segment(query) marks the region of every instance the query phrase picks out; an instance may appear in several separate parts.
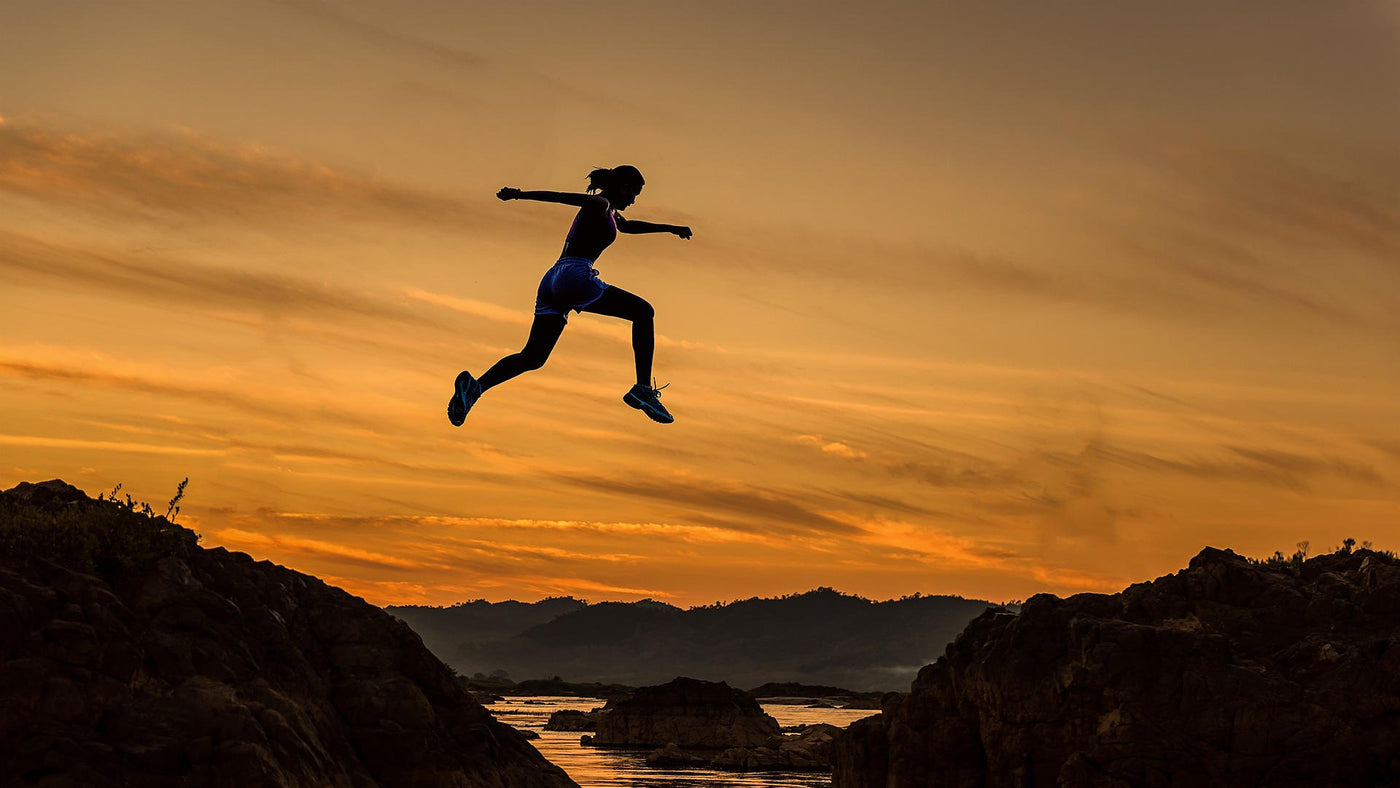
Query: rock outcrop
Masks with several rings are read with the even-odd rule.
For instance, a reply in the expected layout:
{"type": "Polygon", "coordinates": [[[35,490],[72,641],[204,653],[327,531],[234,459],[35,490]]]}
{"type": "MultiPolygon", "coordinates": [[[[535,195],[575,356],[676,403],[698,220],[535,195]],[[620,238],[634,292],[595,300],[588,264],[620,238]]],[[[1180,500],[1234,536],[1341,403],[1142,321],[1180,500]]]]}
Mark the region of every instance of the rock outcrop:
{"type": "Polygon", "coordinates": [[[123,504],[93,500],[60,481],[0,492],[0,784],[53,786],[196,785],[219,786],[434,786],[512,788],[564,788],[575,784],[511,728],[494,720],[403,622],[316,578],[219,548],[202,550],[192,532],[123,504]]]}
{"type": "Polygon", "coordinates": [[[597,730],[598,721],[602,714],[602,709],[596,709],[586,712],[578,710],[560,710],[552,713],[544,726],[544,730],[559,732],[593,732],[597,730]]]}
{"type": "Polygon", "coordinates": [[[687,678],[677,678],[667,684],[637,689],[630,698],[610,701],[603,707],[592,742],[594,746],[617,747],[664,747],[672,742],[682,749],[724,750],[729,748],[761,746],[780,732],[778,722],[765,713],[752,696],[723,682],[710,682],[687,678]]]}
{"type": "Polygon", "coordinates": [[[990,611],[972,622],[936,663],[922,668],[907,697],[849,728],[836,747],[834,788],[1053,786],[1360,786],[1400,784],[1400,559],[1366,550],[1344,551],[1307,560],[1254,563],[1228,551],[1206,548],[1183,571],[1109,595],[1082,594],[1063,599],[1041,594],[1028,600],[1018,615],[990,611]]]}
{"type": "Polygon", "coordinates": [[[549,724],[568,725],[595,723],[596,735],[583,740],[593,746],[630,747],[658,747],[645,758],[649,765],[659,767],[704,767],[733,771],[801,770],[829,772],[833,743],[842,730],[826,724],[806,726],[785,736],[774,718],[766,714],[752,695],[724,684],[679,677],[668,684],[638,689],[631,698],[611,702],[585,715],[575,711],[566,719],[557,711],[549,724]]]}
{"type": "Polygon", "coordinates": [[[769,703],[799,704],[814,708],[880,709],[883,692],[856,692],[838,687],[819,685],[806,685],[795,682],[769,682],[748,691],[756,698],[769,703]]]}
{"type": "Polygon", "coordinates": [[[796,733],[772,737],[762,747],[732,748],[724,751],[709,763],[712,768],[733,771],[830,771],[834,743],[842,734],[842,729],[828,724],[817,724],[804,727],[796,733]]]}
{"type": "Polygon", "coordinates": [[[664,768],[700,767],[728,771],[746,772],[759,771],[805,771],[830,772],[834,742],[843,735],[842,729],[826,724],[802,726],[792,734],[772,736],[763,745],[728,749],[716,754],[712,751],[684,749],[673,743],[649,753],[645,760],[649,766],[664,768]]]}

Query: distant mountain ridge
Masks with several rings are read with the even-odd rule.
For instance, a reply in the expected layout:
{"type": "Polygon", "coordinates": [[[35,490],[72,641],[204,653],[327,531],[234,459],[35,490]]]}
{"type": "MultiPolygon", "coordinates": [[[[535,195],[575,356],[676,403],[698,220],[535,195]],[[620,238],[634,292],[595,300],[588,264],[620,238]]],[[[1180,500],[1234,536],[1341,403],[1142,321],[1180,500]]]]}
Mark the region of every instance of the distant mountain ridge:
{"type": "Polygon", "coordinates": [[[474,639],[486,641],[507,639],[535,626],[581,609],[587,605],[585,601],[569,597],[552,597],[532,603],[511,600],[497,603],[475,600],[444,607],[420,606],[386,606],[385,611],[410,624],[432,651],[446,662],[454,658],[464,632],[471,633],[474,639]]]}
{"type": "Polygon", "coordinates": [[[555,598],[532,604],[474,602],[450,607],[394,606],[385,609],[408,623],[441,658],[466,675],[504,671],[516,679],[558,675],[572,681],[642,685],[662,683],[680,675],[750,686],[776,681],[834,685],[859,690],[905,690],[920,666],[937,656],[968,622],[995,604],[952,596],[915,596],[879,602],[821,587],[805,593],[684,609],[657,601],[588,603],[572,598],[555,598]]]}

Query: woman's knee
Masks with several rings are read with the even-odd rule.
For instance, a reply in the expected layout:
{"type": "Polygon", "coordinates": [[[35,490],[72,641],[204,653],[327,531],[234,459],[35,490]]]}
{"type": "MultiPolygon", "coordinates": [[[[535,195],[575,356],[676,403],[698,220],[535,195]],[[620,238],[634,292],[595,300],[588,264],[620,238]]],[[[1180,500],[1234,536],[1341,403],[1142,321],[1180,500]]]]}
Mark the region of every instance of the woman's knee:
{"type": "Polygon", "coordinates": [[[549,356],[549,352],[542,352],[526,350],[521,352],[519,355],[522,365],[526,370],[537,370],[543,367],[549,356]]]}
{"type": "Polygon", "coordinates": [[[632,321],[637,322],[652,322],[654,319],[655,311],[652,305],[647,301],[643,299],[638,299],[638,302],[633,311],[632,321]]]}

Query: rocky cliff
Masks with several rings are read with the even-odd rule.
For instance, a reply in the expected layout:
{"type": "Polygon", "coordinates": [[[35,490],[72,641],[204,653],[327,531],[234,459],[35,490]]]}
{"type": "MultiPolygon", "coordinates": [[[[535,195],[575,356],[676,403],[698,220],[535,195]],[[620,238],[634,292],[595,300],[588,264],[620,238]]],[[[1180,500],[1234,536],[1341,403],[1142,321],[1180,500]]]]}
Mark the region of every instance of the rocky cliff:
{"type": "Polygon", "coordinates": [[[558,788],[575,785],[511,728],[497,722],[459,686],[452,674],[406,625],[363,601],[316,579],[239,553],[197,547],[194,533],[120,503],[91,500],[74,488],[57,481],[0,492],[0,785],[87,786],[420,786],[558,788]]]}
{"type": "Polygon", "coordinates": [[[1400,561],[1387,554],[1348,550],[1303,561],[1251,562],[1231,552],[1206,548],[1183,571],[1109,595],[1035,596],[1015,615],[990,611],[973,621],[936,663],[922,668],[908,696],[847,730],[835,753],[835,788],[1051,786],[1359,786],[1400,784],[1400,561]]]}

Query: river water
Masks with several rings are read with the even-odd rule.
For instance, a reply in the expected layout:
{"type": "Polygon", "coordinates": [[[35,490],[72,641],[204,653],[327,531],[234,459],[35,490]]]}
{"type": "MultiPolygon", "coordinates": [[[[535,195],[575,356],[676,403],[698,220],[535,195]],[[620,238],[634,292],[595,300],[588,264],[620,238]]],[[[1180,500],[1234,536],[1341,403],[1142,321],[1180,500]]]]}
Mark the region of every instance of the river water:
{"type": "MultiPolygon", "coordinates": [[[[581,733],[544,731],[543,727],[552,712],[566,709],[586,711],[603,706],[605,701],[588,698],[537,697],[512,697],[485,706],[501,721],[519,729],[537,731],[542,737],[531,741],[547,759],[560,767],[583,788],[806,788],[830,788],[830,774],[803,772],[758,772],[740,773],[698,769],[659,769],[646,766],[644,760],[648,750],[625,750],[585,747],[579,744],[581,733]]],[[[872,710],[809,708],[804,705],[762,703],[763,709],[783,726],[826,723],[845,728],[853,721],[878,713],[872,710]]]]}

